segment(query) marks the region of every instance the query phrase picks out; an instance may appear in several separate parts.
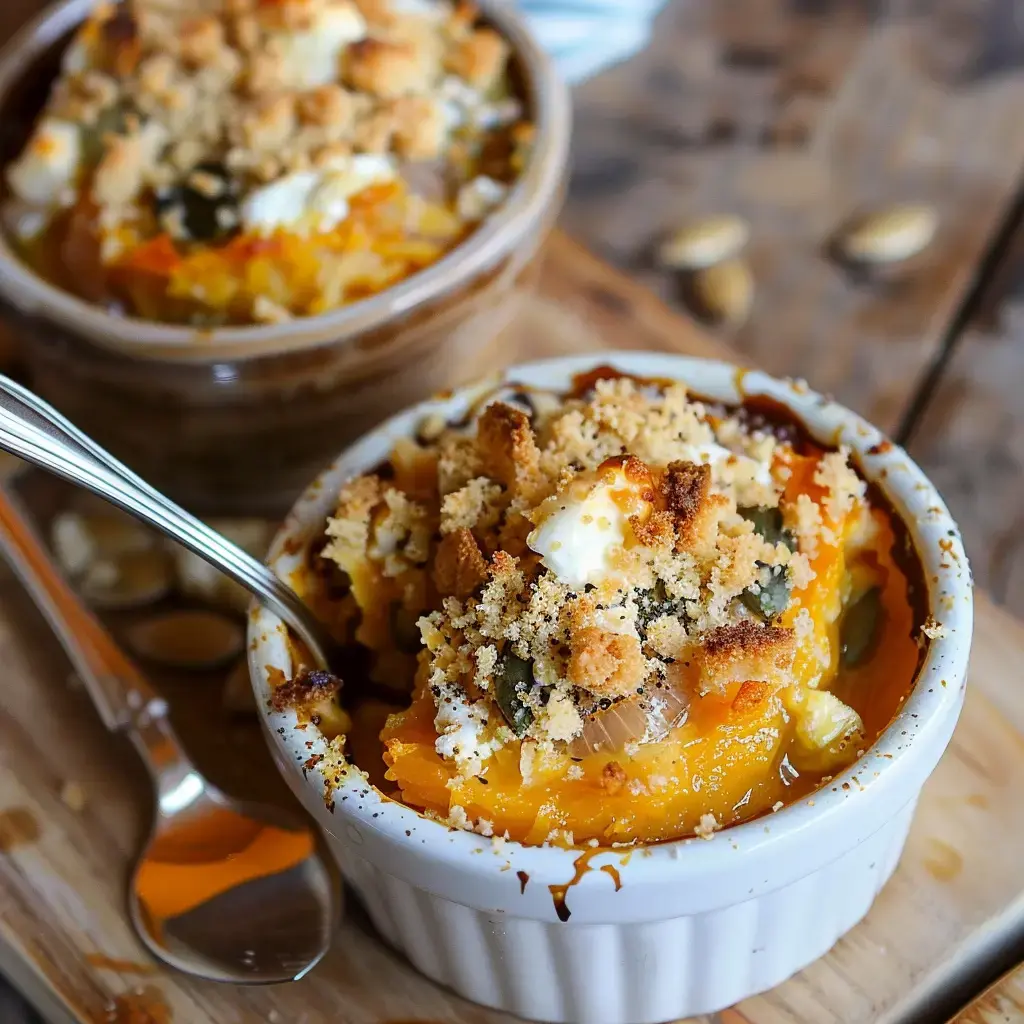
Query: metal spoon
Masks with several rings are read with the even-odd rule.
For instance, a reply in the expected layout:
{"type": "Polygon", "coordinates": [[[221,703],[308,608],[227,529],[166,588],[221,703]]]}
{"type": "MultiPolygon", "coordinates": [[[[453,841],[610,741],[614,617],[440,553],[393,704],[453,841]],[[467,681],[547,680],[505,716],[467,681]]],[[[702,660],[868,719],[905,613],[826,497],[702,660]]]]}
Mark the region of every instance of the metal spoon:
{"type": "MultiPolygon", "coordinates": [[[[233,800],[215,788],[192,765],[169,726],[167,705],[65,582],[11,496],[0,489],[0,548],[51,624],[109,729],[127,735],[141,756],[154,782],[157,820],[131,878],[129,901],[130,917],[144,943],[156,957],[187,973],[232,983],[269,983],[297,979],[311,969],[326,953],[336,924],[338,900],[336,878],[317,850],[313,830],[297,818],[277,808],[233,800]]],[[[18,387],[5,380],[0,421],[0,446],[49,468],[54,454],[46,442],[9,413],[7,387],[18,387]]],[[[69,458],[61,475],[79,480],[69,458]]],[[[105,488],[90,488],[107,497],[105,488]]]]}
{"type": "Polygon", "coordinates": [[[297,595],[267,567],[149,485],[35,394],[0,374],[0,448],[14,454],[91,491],[114,504],[188,548],[240,584],[279,616],[301,639],[321,668],[327,668],[332,642],[323,627],[297,595]]]}

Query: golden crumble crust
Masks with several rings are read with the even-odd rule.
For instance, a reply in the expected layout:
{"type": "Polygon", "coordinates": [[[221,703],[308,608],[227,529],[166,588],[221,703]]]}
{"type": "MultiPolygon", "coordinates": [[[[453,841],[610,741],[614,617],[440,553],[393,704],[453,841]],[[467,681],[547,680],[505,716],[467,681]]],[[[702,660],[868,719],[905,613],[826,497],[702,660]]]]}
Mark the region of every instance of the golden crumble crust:
{"type": "MultiPolygon", "coordinates": [[[[564,397],[498,391],[452,424],[426,423],[400,464],[404,467],[417,452],[433,485],[419,473],[415,521],[423,532],[419,549],[437,594],[423,592],[421,675],[438,692],[485,705],[501,728],[487,734],[487,750],[518,740],[523,783],[542,774],[544,764],[584,740],[594,716],[625,701],[609,722],[637,714],[650,728],[636,742],[652,742],[670,726],[658,720],[658,707],[688,706],[705,695],[726,697],[730,714],[768,714],[764,706],[781,688],[796,685],[795,650],[827,667],[831,650],[814,639],[815,623],[800,601],[783,617],[792,595],[816,581],[811,552],[838,542],[838,526],[823,509],[828,499],[852,512],[864,499],[842,468],[849,460],[841,451],[821,466],[810,494],[784,497],[787,469],[800,455],[785,443],[753,433],[729,409],[707,409],[679,384],[656,387],[619,376],[564,397]],[[520,703],[517,719],[509,708],[512,697],[520,703]],[[763,504],[743,505],[753,493],[763,504]]],[[[352,525],[329,525],[330,538],[371,553],[379,542],[382,504],[411,522],[407,508],[391,494],[395,482],[346,487],[339,503],[352,525]]],[[[405,533],[383,546],[398,553],[370,560],[387,568],[387,558],[409,558],[405,533]]],[[[402,467],[395,480],[411,477],[402,467]]]]}
{"type": "Polygon", "coordinates": [[[446,60],[447,69],[463,78],[484,92],[492,86],[503,69],[509,53],[509,46],[502,37],[492,29],[482,28],[473,32],[454,46],[446,60]]]}
{"type": "Polygon", "coordinates": [[[487,579],[488,566],[474,537],[469,529],[461,527],[443,537],[438,545],[434,559],[434,580],[440,594],[444,596],[454,596],[461,599],[469,596],[487,579]]]}
{"type": "Polygon", "coordinates": [[[571,640],[571,654],[567,667],[567,678],[572,684],[599,696],[621,697],[636,691],[639,680],[644,678],[646,667],[639,640],[634,636],[605,632],[594,626],[586,626],[573,634],[571,640]]]}
{"type": "Polygon", "coordinates": [[[350,85],[359,90],[384,99],[393,99],[406,93],[414,92],[426,85],[425,72],[415,46],[408,41],[388,40],[370,37],[354,43],[349,50],[347,70],[347,78],[350,85]]]}
{"type": "Polygon", "coordinates": [[[528,416],[521,410],[501,402],[495,402],[488,407],[479,419],[477,445],[483,464],[490,466],[493,476],[514,492],[528,486],[538,473],[540,455],[528,416]]]}
{"type": "Polygon", "coordinates": [[[700,652],[699,683],[701,691],[723,693],[734,683],[747,681],[768,682],[779,680],[792,664],[795,651],[795,632],[790,628],[762,625],[747,620],[735,624],[716,627],[699,638],[700,652]]]}

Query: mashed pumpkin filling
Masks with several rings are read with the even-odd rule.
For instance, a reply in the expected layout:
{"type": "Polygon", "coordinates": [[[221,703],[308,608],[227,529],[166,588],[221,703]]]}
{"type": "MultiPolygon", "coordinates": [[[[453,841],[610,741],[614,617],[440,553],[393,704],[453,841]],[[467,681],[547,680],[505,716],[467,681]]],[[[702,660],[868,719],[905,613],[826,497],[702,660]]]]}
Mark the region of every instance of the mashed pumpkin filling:
{"type": "Polygon", "coordinates": [[[450,825],[533,844],[600,845],[700,836],[778,808],[808,793],[851,764],[887,725],[912,686],[922,642],[893,520],[872,500],[844,450],[829,451],[751,408],[727,409],[697,399],[680,383],[639,381],[610,372],[589,378],[568,396],[526,391],[504,393],[458,425],[424,423],[419,440],[399,443],[386,467],[346,483],[304,585],[308,596],[333,623],[339,638],[366,652],[366,680],[352,688],[331,749],[356,763],[386,793],[450,825]]]}

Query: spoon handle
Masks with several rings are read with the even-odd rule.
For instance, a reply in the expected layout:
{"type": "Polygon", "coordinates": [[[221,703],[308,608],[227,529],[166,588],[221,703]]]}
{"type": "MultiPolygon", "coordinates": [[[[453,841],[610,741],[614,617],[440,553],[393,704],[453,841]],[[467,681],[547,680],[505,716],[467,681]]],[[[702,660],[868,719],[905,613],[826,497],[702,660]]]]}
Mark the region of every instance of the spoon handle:
{"type": "Polygon", "coordinates": [[[41,398],[0,374],[0,447],[49,471],[90,490],[182,544],[249,590],[293,629],[320,665],[327,667],[328,638],[299,597],[268,568],[153,488],[73,425],[41,398]]]}
{"type": "Polygon", "coordinates": [[[137,727],[166,714],[166,704],[154,691],[147,680],[70,588],[54,565],[40,539],[18,508],[12,496],[0,487],[0,550],[47,619],[88,691],[107,728],[114,731],[137,727]]]}

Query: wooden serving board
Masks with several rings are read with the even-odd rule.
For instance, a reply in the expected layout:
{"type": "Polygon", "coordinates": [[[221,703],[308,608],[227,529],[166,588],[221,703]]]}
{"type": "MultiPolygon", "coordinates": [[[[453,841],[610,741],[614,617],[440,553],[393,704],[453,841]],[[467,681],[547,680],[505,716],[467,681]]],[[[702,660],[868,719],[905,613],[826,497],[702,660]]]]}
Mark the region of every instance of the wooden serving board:
{"type": "MultiPolygon", "coordinates": [[[[350,906],[331,955],[302,982],[284,987],[246,989],[195,982],[153,964],[136,941],[123,913],[126,873],[151,808],[139,761],[124,741],[107,736],[40,616],[5,567],[0,567],[0,967],[53,1022],[132,1024],[392,1024],[412,1021],[477,1024],[510,1020],[455,997],[417,975],[373,935],[356,907],[350,906]],[[78,787],[77,800],[67,800],[69,782],[78,787]]],[[[820,961],[772,992],[705,1019],[701,1024],[877,1024],[905,1021],[973,979],[1024,931],[1024,880],[1018,868],[1024,827],[1024,692],[1015,684],[1024,656],[1024,627],[981,597],[967,704],[950,749],[926,787],[903,862],[866,920],[820,961]]],[[[664,348],[704,355],[729,354],[650,295],[558,235],[551,243],[542,292],[529,300],[500,346],[506,359],[611,347],[664,348]]],[[[283,793],[253,717],[233,717],[222,708],[216,679],[156,679],[167,694],[178,729],[202,769],[230,791],[283,793]]]]}

